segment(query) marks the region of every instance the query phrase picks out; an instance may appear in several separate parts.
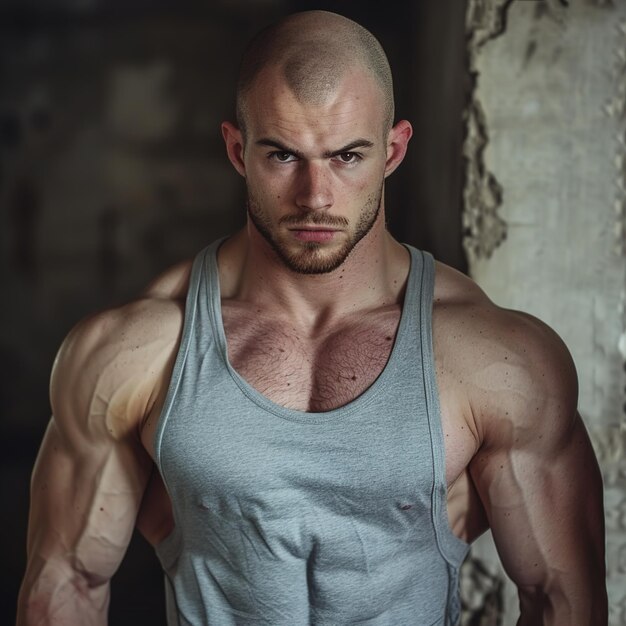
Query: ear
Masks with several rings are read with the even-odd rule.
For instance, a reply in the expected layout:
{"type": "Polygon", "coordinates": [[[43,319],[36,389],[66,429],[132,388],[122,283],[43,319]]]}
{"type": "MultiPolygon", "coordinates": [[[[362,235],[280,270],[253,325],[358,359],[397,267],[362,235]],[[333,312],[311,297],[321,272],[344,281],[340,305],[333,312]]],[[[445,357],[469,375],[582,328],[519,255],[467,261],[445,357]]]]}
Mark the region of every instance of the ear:
{"type": "Polygon", "coordinates": [[[221,126],[222,134],[225,142],[228,158],[239,174],[245,177],[245,167],[243,158],[244,146],[242,133],[235,125],[230,122],[223,122],[221,126]]]}
{"type": "Polygon", "coordinates": [[[387,158],[385,166],[385,177],[389,176],[401,163],[406,153],[409,141],[413,133],[412,125],[406,120],[402,120],[390,129],[387,140],[387,158]]]}

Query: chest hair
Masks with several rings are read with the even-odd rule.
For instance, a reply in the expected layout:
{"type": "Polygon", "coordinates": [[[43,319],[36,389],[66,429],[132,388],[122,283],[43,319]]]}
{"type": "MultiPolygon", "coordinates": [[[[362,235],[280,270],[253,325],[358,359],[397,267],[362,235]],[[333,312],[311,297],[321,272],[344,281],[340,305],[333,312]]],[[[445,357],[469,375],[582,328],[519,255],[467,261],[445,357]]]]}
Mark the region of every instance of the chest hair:
{"type": "Polygon", "coordinates": [[[335,328],[307,334],[286,323],[239,305],[226,302],[222,306],[223,322],[227,340],[229,361],[234,369],[253,387],[268,399],[285,407],[303,411],[318,412],[331,410],[349,403],[369,388],[383,370],[391,353],[400,317],[400,306],[388,307],[348,319],[335,328]]]}

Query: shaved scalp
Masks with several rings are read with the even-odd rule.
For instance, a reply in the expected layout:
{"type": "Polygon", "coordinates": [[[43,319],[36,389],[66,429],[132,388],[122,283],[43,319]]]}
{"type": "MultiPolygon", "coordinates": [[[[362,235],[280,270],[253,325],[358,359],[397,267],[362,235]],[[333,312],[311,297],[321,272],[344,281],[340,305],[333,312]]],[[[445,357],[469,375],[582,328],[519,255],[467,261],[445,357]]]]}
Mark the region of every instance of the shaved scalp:
{"type": "Polygon", "coordinates": [[[237,89],[237,122],[245,138],[249,93],[252,89],[259,74],[266,68],[271,68],[281,73],[290,89],[299,100],[319,106],[338,86],[345,72],[350,68],[361,67],[370,73],[380,87],[384,104],[384,130],[386,134],[393,124],[394,106],[392,76],[386,55],[377,39],[367,30],[355,22],[337,14],[324,11],[309,11],[294,14],[262,30],[249,44],[242,59],[237,89]]]}

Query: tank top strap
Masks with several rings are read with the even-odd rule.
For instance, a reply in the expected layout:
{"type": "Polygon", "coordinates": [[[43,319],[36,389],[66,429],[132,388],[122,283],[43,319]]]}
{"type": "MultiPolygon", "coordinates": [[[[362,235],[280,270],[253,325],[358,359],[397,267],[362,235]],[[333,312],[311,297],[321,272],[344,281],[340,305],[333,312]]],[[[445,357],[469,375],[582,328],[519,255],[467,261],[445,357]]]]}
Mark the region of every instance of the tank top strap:
{"type": "Polygon", "coordinates": [[[225,240],[222,238],[205,247],[194,258],[190,274],[188,289],[185,301],[185,307],[180,344],[172,372],[170,383],[159,419],[159,425],[155,431],[154,445],[155,455],[158,466],[161,470],[161,451],[163,435],[175,399],[177,395],[179,382],[194,340],[198,341],[199,335],[198,329],[203,326],[201,318],[208,316],[207,301],[208,282],[206,278],[207,274],[207,266],[215,257],[217,248],[225,240]]]}
{"type": "Polygon", "coordinates": [[[454,569],[458,566],[467,553],[468,545],[454,535],[450,528],[447,509],[447,487],[445,467],[445,447],[438,388],[433,343],[433,312],[435,281],[435,261],[430,253],[422,251],[424,266],[421,289],[422,293],[420,314],[421,322],[421,340],[423,379],[430,433],[433,458],[434,487],[432,505],[433,522],[437,532],[437,538],[441,552],[454,569]]]}

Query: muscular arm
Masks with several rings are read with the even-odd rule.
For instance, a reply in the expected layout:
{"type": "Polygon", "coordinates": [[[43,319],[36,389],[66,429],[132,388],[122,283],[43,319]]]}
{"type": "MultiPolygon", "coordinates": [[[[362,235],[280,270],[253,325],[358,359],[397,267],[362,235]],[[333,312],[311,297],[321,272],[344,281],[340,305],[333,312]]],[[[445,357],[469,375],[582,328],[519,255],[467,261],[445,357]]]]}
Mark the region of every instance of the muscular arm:
{"type": "Polygon", "coordinates": [[[585,429],[576,410],[577,396],[576,374],[569,353],[553,332],[538,322],[520,314],[507,312],[502,319],[494,321],[489,344],[485,349],[487,360],[473,375],[474,393],[473,409],[483,444],[469,467],[489,519],[495,542],[505,569],[519,589],[521,614],[518,625],[539,625],[597,626],[608,622],[605,579],[603,509],[601,475],[585,429]]]}
{"type": "Polygon", "coordinates": [[[21,626],[29,624],[106,624],[109,594],[109,580],[119,565],[130,539],[152,463],[139,438],[140,425],[152,406],[158,374],[171,352],[171,341],[159,339],[145,304],[138,303],[100,315],[79,325],[64,342],[54,367],[51,382],[51,401],[54,415],[45,434],[32,477],[27,568],[20,592],[17,623],[21,626]]]}

